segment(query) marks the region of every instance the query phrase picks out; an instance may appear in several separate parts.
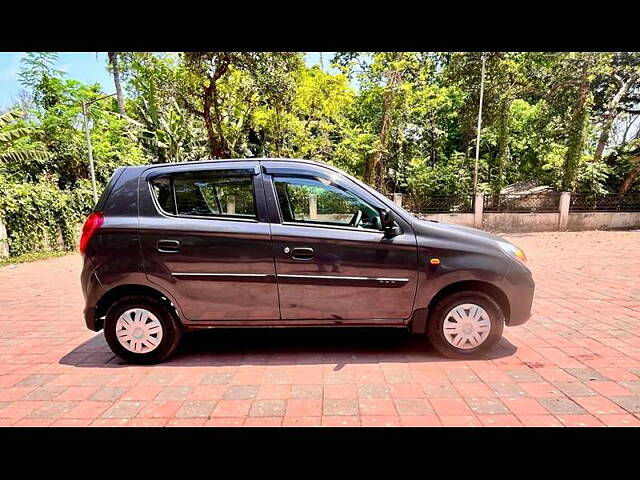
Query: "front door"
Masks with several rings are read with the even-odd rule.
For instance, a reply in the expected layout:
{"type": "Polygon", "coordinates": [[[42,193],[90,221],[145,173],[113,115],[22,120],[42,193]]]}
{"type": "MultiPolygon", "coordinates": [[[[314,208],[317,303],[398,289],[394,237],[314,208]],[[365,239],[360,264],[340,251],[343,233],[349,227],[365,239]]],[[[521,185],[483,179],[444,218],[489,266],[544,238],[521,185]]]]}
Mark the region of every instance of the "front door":
{"type": "Polygon", "coordinates": [[[379,210],[384,205],[355,183],[331,173],[324,175],[321,167],[315,167],[315,173],[291,172],[284,168],[266,166],[270,175],[264,175],[269,208],[278,208],[280,222],[272,223],[272,238],[278,285],[281,316],[282,320],[320,320],[338,323],[400,323],[411,315],[416,291],[417,275],[417,250],[415,236],[410,226],[402,222],[402,233],[392,238],[385,238],[381,225],[379,210]]]}
{"type": "Polygon", "coordinates": [[[188,321],[245,321],[252,322],[279,320],[278,299],[269,225],[264,204],[264,190],[261,183],[257,162],[219,162],[210,164],[152,168],[141,178],[140,193],[141,202],[140,235],[145,271],[148,279],[173,295],[188,321]]]}

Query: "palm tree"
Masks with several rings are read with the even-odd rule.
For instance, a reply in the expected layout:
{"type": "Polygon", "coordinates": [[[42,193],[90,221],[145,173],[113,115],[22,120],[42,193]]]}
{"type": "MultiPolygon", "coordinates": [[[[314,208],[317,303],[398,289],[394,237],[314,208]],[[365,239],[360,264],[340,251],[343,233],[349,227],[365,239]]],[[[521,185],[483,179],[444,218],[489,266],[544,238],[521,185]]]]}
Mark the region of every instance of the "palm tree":
{"type": "Polygon", "coordinates": [[[117,96],[117,100],[119,112],[123,117],[125,114],[125,106],[123,93],[121,84],[120,75],[120,71],[118,59],[118,52],[107,52],[108,57],[108,61],[111,67],[117,96]]]}

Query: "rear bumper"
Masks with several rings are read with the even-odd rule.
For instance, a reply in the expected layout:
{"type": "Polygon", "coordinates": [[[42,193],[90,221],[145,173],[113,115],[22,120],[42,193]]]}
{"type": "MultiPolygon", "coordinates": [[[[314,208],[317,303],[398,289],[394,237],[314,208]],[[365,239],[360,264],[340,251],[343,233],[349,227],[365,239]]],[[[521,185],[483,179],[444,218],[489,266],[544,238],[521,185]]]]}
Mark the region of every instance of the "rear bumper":
{"type": "Polygon", "coordinates": [[[88,329],[97,332],[103,329],[103,320],[96,318],[96,308],[85,308],[83,314],[84,312],[84,317],[85,323],[88,329]]]}
{"type": "Polygon", "coordinates": [[[102,329],[102,322],[96,318],[96,307],[99,296],[102,289],[99,280],[95,274],[93,265],[85,255],[83,269],[81,273],[81,285],[83,294],[85,301],[85,306],[83,313],[86,326],[88,329],[96,332],[102,329]]]}

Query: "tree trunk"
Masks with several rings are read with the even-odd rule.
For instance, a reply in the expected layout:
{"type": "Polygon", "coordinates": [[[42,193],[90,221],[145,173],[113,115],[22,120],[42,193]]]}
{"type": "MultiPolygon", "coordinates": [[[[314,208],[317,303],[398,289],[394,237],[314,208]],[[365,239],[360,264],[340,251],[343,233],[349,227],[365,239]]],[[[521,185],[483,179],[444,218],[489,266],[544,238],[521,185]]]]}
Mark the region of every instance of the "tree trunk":
{"type": "Polygon", "coordinates": [[[615,120],[621,111],[619,107],[620,102],[631,86],[638,78],[638,74],[632,74],[626,82],[623,82],[620,88],[611,101],[608,106],[603,123],[601,132],[594,155],[594,161],[597,162],[601,161],[608,140],[615,120]]]}
{"type": "Polygon", "coordinates": [[[499,116],[497,120],[497,149],[495,169],[496,169],[493,184],[493,192],[498,194],[504,185],[504,168],[509,156],[509,147],[508,142],[509,138],[510,114],[510,100],[505,100],[501,102],[500,107],[499,116]]]}
{"type": "Polygon", "coordinates": [[[630,161],[635,164],[633,168],[626,174],[621,185],[619,189],[619,194],[624,195],[632,187],[635,182],[640,176],[640,155],[636,155],[629,158],[630,161]]]}
{"type": "Polygon", "coordinates": [[[121,84],[120,76],[120,72],[118,60],[118,56],[117,52],[108,52],[108,60],[112,68],[114,81],[116,92],[117,101],[119,112],[123,117],[125,114],[125,105],[123,92],[121,84]]]}
{"type": "Polygon", "coordinates": [[[209,149],[212,158],[220,158],[220,154],[218,142],[215,131],[214,132],[213,121],[211,115],[211,110],[212,96],[211,91],[213,87],[213,84],[211,84],[205,88],[203,96],[203,118],[208,137],[209,149]]]}
{"type": "Polygon", "coordinates": [[[220,109],[217,86],[214,80],[212,90],[212,99],[217,138],[217,158],[227,158],[230,156],[228,146],[222,124],[222,117],[220,109]]]}
{"type": "Polygon", "coordinates": [[[208,136],[210,153],[213,158],[224,158],[228,157],[228,145],[225,138],[222,123],[217,87],[217,81],[228,71],[229,65],[229,58],[226,56],[216,60],[216,66],[213,75],[207,75],[208,79],[208,84],[203,91],[203,110],[202,114],[208,136]],[[213,117],[212,114],[211,108],[213,108],[213,117]]]}
{"type": "Polygon", "coordinates": [[[569,129],[568,147],[563,167],[563,176],[562,187],[564,191],[574,191],[577,171],[583,151],[585,131],[588,115],[587,101],[589,92],[589,82],[587,78],[587,70],[585,66],[580,82],[577,101],[575,110],[573,114],[569,129]]]}
{"type": "MultiPolygon", "coordinates": [[[[388,79],[383,101],[383,110],[382,123],[379,138],[379,145],[367,160],[365,167],[365,182],[380,190],[384,190],[384,155],[388,147],[388,143],[391,124],[391,118],[393,111],[393,103],[396,89],[399,85],[401,81],[401,71],[393,70],[388,73],[388,79]]],[[[392,63],[401,60],[402,52],[394,52],[392,63]]]]}

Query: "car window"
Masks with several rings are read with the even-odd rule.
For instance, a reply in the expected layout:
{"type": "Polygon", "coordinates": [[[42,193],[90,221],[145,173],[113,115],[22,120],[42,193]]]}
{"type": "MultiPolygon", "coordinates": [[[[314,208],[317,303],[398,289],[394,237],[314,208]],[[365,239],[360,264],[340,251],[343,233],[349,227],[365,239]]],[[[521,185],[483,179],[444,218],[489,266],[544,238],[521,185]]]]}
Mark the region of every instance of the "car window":
{"type": "Polygon", "coordinates": [[[253,178],[249,176],[225,176],[223,170],[214,172],[190,172],[183,174],[176,174],[169,177],[154,179],[151,184],[159,205],[166,213],[189,216],[220,217],[228,216],[233,217],[256,218],[253,190],[253,178]]]}
{"type": "Polygon", "coordinates": [[[355,195],[341,187],[323,178],[310,178],[275,176],[274,183],[283,221],[303,223],[332,225],[381,230],[381,223],[379,211],[355,195]]]}

